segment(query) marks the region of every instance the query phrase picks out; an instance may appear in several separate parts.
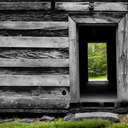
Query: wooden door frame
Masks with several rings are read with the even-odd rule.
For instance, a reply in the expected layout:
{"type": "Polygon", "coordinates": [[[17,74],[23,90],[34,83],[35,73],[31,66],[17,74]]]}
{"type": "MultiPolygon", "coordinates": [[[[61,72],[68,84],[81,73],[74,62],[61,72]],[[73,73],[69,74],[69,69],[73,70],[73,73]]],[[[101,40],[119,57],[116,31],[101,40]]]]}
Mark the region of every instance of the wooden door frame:
{"type": "Polygon", "coordinates": [[[117,100],[122,100],[122,98],[126,99],[127,98],[123,95],[122,97],[122,93],[128,94],[128,92],[125,92],[125,88],[123,87],[127,87],[128,84],[126,79],[128,78],[127,73],[128,70],[126,62],[128,58],[127,52],[128,44],[127,46],[128,38],[128,14],[126,13],[122,13],[122,15],[117,16],[116,12],[115,12],[109,16],[110,13],[104,13],[104,14],[96,12],[97,13],[95,13],[91,15],[85,14],[77,15],[79,14],[72,15],[74,14],[69,15],[68,19],[69,25],[69,49],[70,67],[70,89],[71,103],[76,103],[80,102],[80,90],[79,71],[79,46],[78,33],[78,29],[77,25],[85,24],[88,25],[94,24],[103,25],[117,25],[116,36],[116,57],[117,75],[116,73],[117,79],[117,100]]]}

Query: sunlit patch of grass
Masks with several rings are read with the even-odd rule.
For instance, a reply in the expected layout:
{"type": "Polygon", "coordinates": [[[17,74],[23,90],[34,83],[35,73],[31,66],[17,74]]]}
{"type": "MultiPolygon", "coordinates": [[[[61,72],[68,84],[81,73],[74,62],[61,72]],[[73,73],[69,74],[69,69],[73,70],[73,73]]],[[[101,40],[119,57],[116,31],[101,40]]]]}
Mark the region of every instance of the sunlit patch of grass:
{"type": "Polygon", "coordinates": [[[89,77],[89,81],[107,81],[107,76],[98,76],[96,77],[89,77]]]}

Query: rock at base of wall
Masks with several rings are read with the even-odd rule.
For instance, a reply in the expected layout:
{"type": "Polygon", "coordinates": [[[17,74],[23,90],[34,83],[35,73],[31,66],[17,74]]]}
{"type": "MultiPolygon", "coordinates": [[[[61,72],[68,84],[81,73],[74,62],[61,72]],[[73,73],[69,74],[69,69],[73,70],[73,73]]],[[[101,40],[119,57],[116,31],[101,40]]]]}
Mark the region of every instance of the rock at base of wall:
{"type": "Polygon", "coordinates": [[[33,123],[35,121],[33,119],[29,119],[25,118],[26,119],[22,119],[17,122],[24,123],[33,123]]]}
{"type": "Polygon", "coordinates": [[[52,121],[56,118],[55,117],[45,116],[45,115],[41,117],[40,120],[41,121],[52,121]]]}
{"type": "Polygon", "coordinates": [[[13,117],[12,119],[0,120],[0,123],[4,123],[13,122],[14,121],[13,117]]]}
{"type": "Polygon", "coordinates": [[[96,119],[107,120],[113,122],[120,122],[120,119],[118,114],[106,112],[91,112],[89,113],[77,113],[71,116],[69,115],[68,117],[68,114],[66,118],[65,116],[65,121],[75,120],[79,120],[92,119],[96,119]]]}
{"type": "Polygon", "coordinates": [[[75,116],[75,114],[69,114],[64,117],[64,121],[68,121],[73,120],[73,119],[75,116]]]}

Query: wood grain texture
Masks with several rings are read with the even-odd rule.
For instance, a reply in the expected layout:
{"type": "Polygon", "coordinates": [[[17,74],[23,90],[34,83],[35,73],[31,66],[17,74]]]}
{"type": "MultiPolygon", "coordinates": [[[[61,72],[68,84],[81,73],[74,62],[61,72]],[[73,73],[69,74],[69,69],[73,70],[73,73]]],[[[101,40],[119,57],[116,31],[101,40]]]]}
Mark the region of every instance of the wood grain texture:
{"type": "Polygon", "coordinates": [[[46,11],[45,11],[1,11],[0,14],[0,21],[46,21],[44,22],[49,21],[67,21],[68,19],[68,14],[63,12],[46,11]]]}
{"type": "MultiPolygon", "coordinates": [[[[56,2],[55,4],[55,8],[56,10],[71,11],[89,11],[89,2],[56,2]]],[[[114,3],[116,2],[95,2],[94,5],[94,11],[127,11],[127,3],[119,2],[114,3]]]]}
{"type": "Polygon", "coordinates": [[[117,52],[117,76],[118,92],[118,97],[119,101],[128,101],[127,94],[128,96],[128,54],[127,56],[128,52],[128,43],[127,45],[128,41],[128,15],[126,14],[127,15],[123,18],[122,19],[119,24],[117,36],[117,49],[118,47],[117,52]]]}
{"type": "Polygon", "coordinates": [[[0,82],[1,80],[0,86],[69,86],[69,76],[67,75],[0,75],[0,82]]]}
{"type": "MultiPolygon", "coordinates": [[[[20,1],[25,2],[36,2],[34,1],[36,0],[1,0],[1,2],[22,2],[20,1]]],[[[94,2],[127,2],[127,0],[94,0],[94,2]]],[[[60,2],[58,1],[63,2],[68,2],[66,1],[71,2],[89,2],[89,0],[55,0],[56,2],[60,2]]],[[[38,2],[42,2],[42,0],[37,0],[36,1],[38,2]]],[[[52,1],[50,0],[43,0],[44,1],[52,1]]]]}
{"type": "MultiPolygon", "coordinates": [[[[48,109],[52,108],[53,106],[58,108],[62,106],[58,106],[60,105],[59,104],[63,103],[59,101],[59,99],[63,101],[65,100],[65,103],[62,104],[69,106],[70,97],[69,92],[69,87],[65,86],[47,86],[24,86],[26,87],[20,86],[0,86],[0,99],[7,97],[8,100],[3,100],[6,102],[6,103],[4,104],[2,103],[0,103],[0,108],[1,108],[5,105],[5,108],[18,108],[16,109],[23,108],[29,108],[29,109],[34,107],[37,108],[45,108],[47,106],[48,109]],[[33,102],[33,105],[28,104],[31,102],[26,102],[24,105],[23,101],[21,107],[20,104],[19,100],[16,105],[15,103],[15,100],[18,98],[22,98],[21,97],[26,100],[28,98],[35,98],[39,99],[38,101],[38,105],[36,104],[37,102],[33,102]],[[53,100],[54,102],[50,102],[53,105],[49,106],[49,104],[48,106],[42,103],[42,105],[40,105],[41,103],[39,102],[47,101],[44,99],[48,99],[53,100]],[[10,96],[14,102],[10,105],[7,104],[10,96]],[[60,103],[54,103],[56,101],[54,100],[58,99],[57,101],[60,103]],[[57,104],[58,104],[57,106],[56,105],[57,104]],[[43,100],[40,100],[41,99],[43,100]]],[[[49,100],[48,100],[48,104],[49,103],[49,100]]],[[[46,103],[47,105],[47,102],[46,103]]]]}
{"type": "MultiPolygon", "coordinates": [[[[127,0],[92,0],[95,2],[127,2],[127,0]]],[[[89,0],[68,0],[68,2],[89,2],[89,0]]],[[[54,0],[57,2],[67,2],[67,0],[54,0]]]]}
{"type": "Polygon", "coordinates": [[[69,47],[68,37],[24,37],[20,36],[14,37],[7,37],[1,36],[0,39],[0,47],[16,47],[29,48],[27,47],[32,48],[65,48],[69,47]]]}
{"type": "Polygon", "coordinates": [[[41,29],[27,30],[16,30],[4,29],[0,29],[0,36],[31,36],[36,37],[34,36],[39,37],[56,37],[54,36],[63,37],[67,37],[68,35],[68,29],[54,29],[56,30],[52,29],[53,30],[47,29],[49,30],[41,29]]]}
{"type": "Polygon", "coordinates": [[[62,108],[58,109],[57,107],[56,109],[50,108],[51,109],[45,108],[14,108],[16,109],[12,108],[0,108],[1,115],[4,114],[5,116],[5,113],[10,113],[11,115],[11,113],[15,114],[19,113],[30,114],[34,113],[32,114],[43,114],[41,113],[55,114],[55,113],[58,114],[65,114],[69,112],[68,109],[62,108]]]}
{"type": "Polygon", "coordinates": [[[50,10],[51,8],[51,3],[49,2],[0,2],[0,10],[50,10]]]}
{"type": "Polygon", "coordinates": [[[120,2],[104,2],[100,1],[102,2],[95,2],[94,7],[95,7],[94,10],[99,11],[128,11],[127,5],[128,3],[124,2],[126,3],[120,2]]]}
{"type": "Polygon", "coordinates": [[[56,96],[65,97],[69,96],[69,87],[67,86],[24,86],[26,87],[20,86],[0,86],[0,96],[3,96],[5,94],[6,96],[11,95],[16,95],[14,94],[19,95],[17,94],[21,95],[25,94],[27,96],[39,96],[43,98],[47,98],[51,96],[55,96],[54,97],[56,96]],[[63,91],[66,91],[66,94],[63,94],[63,91]]]}
{"type": "Polygon", "coordinates": [[[0,59],[0,67],[69,67],[69,60],[67,59],[0,59]]]}
{"type": "Polygon", "coordinates": [[[115,24],[119,23],[119,22],[123,16],[122,14],[118,14],[112,13],[111,14],[107,13],[94,13],[90,16],[89,14],[82,15],[84,16],[80,15],[72,16],[73,20],[78,23],[92,24],[96,24],[100,23],[105,24],[115,24]]]}
{"type": "Polygon", "coordinates": [[[113,24],[114,23],[115,24],[119,22],[119,19],[116,19],[112,18],[114,19],[107,17],[99,17],[91,18],[93,17],[90,17],[86,18],[74,18],[74,19],[77,23],[90,24],[100,24],[98,23],[107,24],[113,24]]]}
{"type": "Polygon", "coordinates": [[[89,10],[89,2],[56,2],[55,5],[55,9],[57,10],[70,11],[85,11],[89,10]]]}
{"type": "Polygon", "coordinates": [[[0,68],[0,75],[50,75],[48,74],[53,75],[58,75],[69,74],[69,67],[19,67],[21,68],[17,67],[3,67],[5,68],[0,68]]]}
{"type": "Polygon", "coordinates": [[[70,56],[69,54],[70,64],[70,88],[71,102],[74,103],[78,103],[80,99],[79,84],[79,57],[78,44],[77,29],[76,24],[71,18],[70,16],[69,19],[69,39],[70,45],[69,50],[70,56]]]}
{"type": "Polygon", "coordinates": [[[51,30],[57,30],[64,29],[68,29],[68,22],[61,22],[63,21],[59,22],[55,22],[57,21],[52,22],[48,21],[50,22],[47,22],[43,21],[45,22],[37,21],[39,22],[35,21],[27,21],[29,22],[23,21],[0,21],[0,29],[4,29],[19,30],[31,30],[36,29],[51,30]]]}
{"type": "Polygon", "coordinates": [[[69,58],[69,51],[68,49],[52,48],[47,48],[49,49],[45,48],[0,48],[0,58],[13,59],[21,59],[19,58],[26,59],[51,59],[49,58],[54,59],[64,59],[69,58]]]}
{"type": "MultiPolygon", "coordinates": [[[[35,0],[1,0],[0,2],[35,2],[35,0]]],[[[51,2],[51,0],[43,0],[43,2],[49,2],[47,1],[51,2]]],[[[42,2],[42,0],[36,0],[36,2],[42,2]]]]}
{"type": "Polygon", "coordinates": [[[0,24],[0,35],[3,36],[44,36],[42,37],[47,36],[64,36],[62,37],[68,36],[68,23],[66,22],[32,22],[28,21],[30,22],[20,21],[1,21],[0,24]]]}
{"type": "Polygon", "coordinates": [[[117,71],[117,90],[118,100],[121,101],[122,99],[122,94],[123,84],[122,73],[123,75],[122,68],[122,62],[120,61],[120,57],[122,53],[123,49],[123,46],[122,48],[124,41],[123,43],[124,37],[124,32],[123,34],[124,30],[124,24],[125,18],[122,18],[119,24],[118,23],[117,37],[116,35],[117,44],[116,42],[117,46],[116,45],[117,49],[116,51],[117,55],[117,68],[118,66],[117,71]]]}
{"type": "Polygon", "coordinates": [[[75,22],[84,23],[90,24],[89,23],[89,19],[88,21],[88,23],[86,19],[88,19],[90,18],[92,23],[98,23],[96,22],[100,23],[100,20],[102,24],[104,25],[104,23],[102,23],[102,22],[106,22],[105,23],[110,25],[112,22],[112,24],[115,23],[115,24],[119,23],[120,20],[125,16],[126,12],[125,13],[120,11],[121,12],[116,13],[111,11],[111,12],[100,11],[99,13],[99,11],[97,12],[94,11],[93,13],[90,13],[86,11],[84,12],[79,13],[81,12],[75,12],[71,13],[71,16],[75,22]]]}
{"type": "Polygon", "coordinates": [[[53,108],[53,109],[58,108],[69,108],[70,99],[68,97],[67,99],[63,98],[43,98],[28,96],[24,96],[25,95],[21,96],[18,97],[18,96],[13,97],[15,96],[10,96],[6,97],[8,96],[4,97],[5,96],[0,97],[0,108],[14,108],[12,109],[17,108],[40,108],[44,109],[42,108],[50,108],[48,109],[53,108]]]}
{"type": "Polygon", "coordinates": [[[1,91],[0,92],[0,108],[11,108],[9,109],[16,108],[18,109],[23,108],[43,108],[50,108],[67,108],[69,107],[70,99],[69,91],[69,87],[35,87],[31,86],[31,89],[30,87],[26,87],[24,88],[20,86],[16,87],[12,86],[12,87],[3,86],[5,87],[0,87],[1,91]],[[65,94],[63,94],[63,91],[65,91],[65,94]]]}

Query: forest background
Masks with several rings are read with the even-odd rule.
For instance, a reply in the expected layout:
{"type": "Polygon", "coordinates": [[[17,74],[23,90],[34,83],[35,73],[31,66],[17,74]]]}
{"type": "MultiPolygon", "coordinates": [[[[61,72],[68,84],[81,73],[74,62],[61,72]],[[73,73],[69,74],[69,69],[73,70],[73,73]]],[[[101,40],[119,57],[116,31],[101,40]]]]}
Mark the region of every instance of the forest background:
{"type": "Polygon", "coordinates": [[[105,43],[88,43],[88,75],[90,80],[93,79],[102,79],[106,80],[107,78],[107,44],[105,43]]]}

